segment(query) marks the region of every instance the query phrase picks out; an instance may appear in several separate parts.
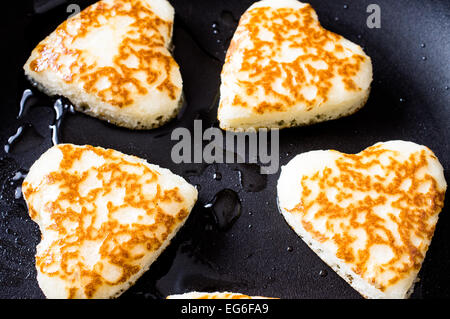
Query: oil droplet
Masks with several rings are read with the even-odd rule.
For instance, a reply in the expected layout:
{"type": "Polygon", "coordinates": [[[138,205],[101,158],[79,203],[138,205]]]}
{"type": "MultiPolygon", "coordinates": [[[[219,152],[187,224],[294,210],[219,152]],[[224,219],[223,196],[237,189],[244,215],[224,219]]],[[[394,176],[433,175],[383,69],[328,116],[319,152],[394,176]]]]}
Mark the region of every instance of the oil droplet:
{"type": "Polygon", "coordinates": [[[421,45],[421,48],[425,48],[426,46],[426,44],[425,43],[421,43],[420,47],[421,45]]]}
{"type": "Polygon", "coordinates": [[[215,172],[213,176],[214,179],[218,181],[220,181],[222,178],[222,174],[219,172],[215,172]]]}
{"type": "Polygon", "coordinates": [[[320,269],[319,274],[321,277],[326,277],[328,275],[328,271],[326,270],[321,270],[320,269]]]}
{"type": "Polygon", "coordinates": [[[219,34],[218,24],[219,23],[215,22],[212,24],[213,34],[217,35],[218,34],[219,34]]]}
{"type": "Polygon", "coordinates": [[[344,4],[343,7],[344,9],[348,9],[350,7],[346,4],[344,4]]]}
{"type": "Polygon", "coordinates": [[[445,86],[445,90],[449,90],[450,88],[449,86],[445,86]]]}
{"type": "Polygon", "coordinates": [[[288,252],[292,252],[293,251],[293,247],[292,246],[288,246],[287,249],[288,252]]]}
{"type": "MultiPolygon", "coordinates": [[[[54,146],[60,142],[60,131],[61,123],[66,112],[74,114],[75,112],[74,106],[63,102],[63,98],[59,98],[53,103],[54,117],[53,124],[48,126],[51,131],[52,142],[54,146]]],[[[33,98],[34,94],[31,89],[26,89],[23,93],[19,105],[19,112],[16,119],[21,119],[27,114],[29,110],[36,102],[38,95],[33,98]]],[[[34,87],[38,86],[35,82],[31,82],[34,87]]],[[[47,105],[48,101],[45,101],[44,105],[47,105]]],[[[43,137],[37,134],[42,140],[43,137]]],[[[5,151],[8,149],[6,146],[5,151]]]]}
{"type": "Polygon", "coordinates": [[[339,21],[339,17],[335,17],[334,19],[335,21],[339,21]]]}
{"type": "Polygon", "coordinates": [[[405,103],[405,99],[404,98],[400,98],[399,101],[403,103],[404,101],[405,103]]]}
{"type": "Polygon", "coordinates": [[[215,195],[212,201],[208,203],[203,207],[210,208],[214,216],[216,224],[220,229],[224,230],[230,228],[231,226],[241,214],[241,203],[237,193],[230,189],[223,189],[215,195]]]}
{"type": "Polygon", "coordinates": [[[422,58],[423,61],[426,61],[427,59],[426,55],[425,57],[424,55],[422,58]]]}

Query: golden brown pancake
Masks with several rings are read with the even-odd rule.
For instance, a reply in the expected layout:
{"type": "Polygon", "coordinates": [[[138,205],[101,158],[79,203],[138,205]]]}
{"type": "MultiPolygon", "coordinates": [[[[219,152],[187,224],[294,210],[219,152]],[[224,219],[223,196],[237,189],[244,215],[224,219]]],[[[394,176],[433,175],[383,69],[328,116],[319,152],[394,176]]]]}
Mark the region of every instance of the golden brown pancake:
{"type": "Polygon", "coordinates": [[[369,95],[372,78],[372,67],[371,60],[360,47],[339,35],[324,29],[320,24],[316,13],[310,5],[293,0],[264,0],[255,3],[243,14],[229,47],[221,75],[220,101],[218,115],[221,128],[236,131],[263,128],[281,128],[300,125],[305,125],[333,119],[354,113],[364,105],[369,95]]]}
{"type": "Polygon", "coordinates": [[[130,287],[150,266],[154,262],[186,220],[197,198],[197,190],[182,178],[158,166],[150,164],[142,159],[124,154],[114,150],[84,145],[60,144],[49,149],[33,164],[23,184],[23,194],[28,206],[31,218],[39,225],[42,234],[41,243],[37,246],[36,259],[37,277],[39,285],[47,298],[107,298],[116,297],[130,287]]]}
{"type": "Polygon", "coordinates": [[[180,108],[182,92],[182,81],[178,66],[170,52],[174,14],[174,10],[167,0],[102,0],[88,7],[80,13],[68,19],[60,25],[34,49],[24,67],[26,75],[36,82],[40,88],[50,95],[61,95],[67,97],[74,105],[77,110],[85,113],[131,129],[148,129],[160,126],[175,116],[180,108]]]}
{"type": "Polygon", "coordinates": [[[323,151],[312,151],[298,155],[283,167],[278,183],[278,197],[280,210],[288,223],[313,251],[355,289],[366,298],[406,298],[410,294],[432,238],[439,214],[442,209],[447,185],[444,176],[442,167],[437,158],[429,148],[411,142],[399,141],[390,141],[376,144],[357,154],[346,154],[331,150],[323,151]]]}

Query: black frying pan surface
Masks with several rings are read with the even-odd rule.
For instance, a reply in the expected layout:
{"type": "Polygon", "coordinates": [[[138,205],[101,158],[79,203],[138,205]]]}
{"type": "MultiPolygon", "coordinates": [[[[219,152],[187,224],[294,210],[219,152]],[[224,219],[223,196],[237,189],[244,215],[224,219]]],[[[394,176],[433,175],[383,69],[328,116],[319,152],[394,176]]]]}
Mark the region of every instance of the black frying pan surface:
{"type": "MultiPolygon", "coordinates": [[[[275,186],[279,174],[261,176],[256,165],[198,164],[174,164],[170,158],[171,147],[177,142],[170,139],[170,132],[177,127],[193,128],[193,119],[202,119],[204,128],[217,125],[216,117],[219,77],[226,49],[240,16],[253,1],[226,0],[171,0],[176,12],[174,35],[175,57],[181,68],[187,105],[177,119],[158,129],[149,131],[129,131],[81,114],[66,112],[62,120],[59,135],[60,142],[108,147],[144,158],[151,162],[168,168],[200,186],[199,200],[185,226],[151,268],[122,298],[161,298],[173,293],[181,293],[191,290],[206,291],[223,290],[286,298],[361,298],[358,294],[313,253],[289,227],[277,210],[275,186]],[[219,227],[212,209],[203,207],[217,195],[217,202],[239,217],[228,227],[219,227]]],[[[426,145],[435,152],[444,167],[446,179],[450,180],[449,134],[450,108],[450,2],[446,0],[425,1],[421,0],[377,0],[381,10],[381,29],[371,29],[366,26],[367,7],[372,1],[310,0],[323,26],[363,46],[367,54],[373,58],[374,74],[371,94],[366,107],[350,117],[306,127],[280,130],[280,164],[284,165],[298,153],[319,149],[334,149],[353,154],[379,141],[402,139],[426,145]]],[[[0,298],[44,298],[37,284],[34,263],[35,247],[40,241],[39,228],[30,220],[18,187],[31,164],[52,145],[52,133],[48,126],[56,123],[53,108],[55,100],[37,91],[24,77],[22,67],[32,49],[70,14],[66,10],[69,3],[78,3],[83,8],[94,1],[11,1],[4,5],[5,16],[1,22],[2,49],[0,53],[4,80],[0,97],[0,146],[6,145],[0,149],[0,298]],[[26,102],[27,114],[18,119],[21,98],[25,89],[31,89],[33,95],[26,102]],[[21,126],[20,136],[13,138],[21,126]]],[[[450,213],[447,199],[412,298],[450,298],[450,213]]]]}

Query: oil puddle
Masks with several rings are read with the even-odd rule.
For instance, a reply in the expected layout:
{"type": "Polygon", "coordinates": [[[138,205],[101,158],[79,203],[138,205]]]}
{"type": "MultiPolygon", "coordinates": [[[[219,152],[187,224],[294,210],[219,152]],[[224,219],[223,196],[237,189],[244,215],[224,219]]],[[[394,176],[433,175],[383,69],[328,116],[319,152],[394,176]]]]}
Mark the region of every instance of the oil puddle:
{"type": "Polygon", "coordinates": [[[30,108],[32,104],[30,103],[29,102],[33,96],[33,94],[31,90],[30,89],[26,89],[23,93],[19,105],[19,112],[17,118],[18,119],[24,118],[23,117],[24,115],[28,113],[29,109],[30,108]]]}
{"type": "Polygon", "coordinates": [[[204,205],[204,207],[210,210],[214,217],[216,224],[220,230],[225,230],[229,229],[238,218],[241,214],[241,202],[237,193],[230,189],[223,189],[215,195],[212,201],[204,205]]]}
{"type": "Polygon", "coordinates": [[[22,134],[23,130],[23,126],[20,126],[17,130],[15,134],[11,135],[7,140],[7,142],[4,146],[4,149],[5,153],[9,153],[12,145],[13,145],[22,134]]]}
{"type": "MultiPolygon", "coordinates": [[[[196,167],[202,168],[202,172],[192,171],[183,173],[201,173],[188,176],[188,181],[195,185],[202,185],[198,188],[199,194],[199,201],[207,211],[209,215],[213,216],[213,223],[212,227],[224,231],[228,231],[231,227],[241,215],[244,204],[241,197],[247,197],[242,193],[248,193],[259,192],[265,189],[267,185],[267,175],[261,174],[259,165],[246,163],[226,164],[219,164],[215,163],[204,166],[205,164],[196,167]]],[[[211,225],[209,225],[205,228],[211,229],[211,225]]]]}
{"type": "Polygon", "coordinates": [[[74,108],[71,104],[67,103],[64,103],[62,99],[58,98],[54,103],[53,106],[54,114],[55,116],[53,124],[48,127],[51,129],[52,135],[52,141],[53,145],[56,145],[60,143],[61,137],[61,125],[63,120],[65,116],[68,112],[72,114],[76,113],[75,112],[74,108]]]}
{"type": "Polygon", "coordinates": [[[265,189],[267,185],[267,175],[259,173],[261,169],[259,165],[255,164],[241,163],[243,164],[236,164],[234,168],[235,171],[238,171],[240,183],[242,188],[247,192],[259,192],[265,189]]]}
{"type": "Polygon", "coordinates": [[[5,143],[4,148],[5,153],[22,153],[32,149],[38,145],[39,145],[45,140],[43,136],[39,134],[32,124],[27,123],[18,127],[17,131],[7,139],[7,143],[5,143]]]}
{"type": "Polygon", "coordinates": [[[6,153],[20,153],[28,151],[40,145],[45,141],[45,137],[41,134],[40,134],[32,123],[32,119],[28,116],[32,108],[43,107],[51,107],[53,110],[53,119],[51,123],[48,127],[53,145],[59,144],[61,141],[61,128],[62,122],[67,113],[75,113],[74,107],[64,98],[58,98],[52,103],[50,98],[41,94],[34,94],[32,90],[28,89],[25,89],[19,103],[19,111],[17,117],[19,123],[22,123],[13,134],[9,136],[3,148],[6,153]]]}

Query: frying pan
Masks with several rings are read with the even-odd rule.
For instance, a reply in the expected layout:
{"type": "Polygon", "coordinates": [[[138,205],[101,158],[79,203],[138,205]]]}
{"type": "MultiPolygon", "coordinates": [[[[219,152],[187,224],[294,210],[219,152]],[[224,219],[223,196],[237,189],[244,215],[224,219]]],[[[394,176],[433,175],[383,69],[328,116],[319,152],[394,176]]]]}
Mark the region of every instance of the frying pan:
{"type": "MultiPolygon", "coordinates": [[[[217,126],[216,118],[219,77],[225,53],[240,16],[253,1],[231,0],[171,0],[176,12],[174,32],[174,55],[181,68],[186,104],[178,118],[159,129],[133,132],[81,114],[67,111],[56,122],[54,107],[56,99],[40,93],[24,77],[22,67],[33,48],[72,13],[67,10],[69,3],[76,3],[83,9],[94,1],[37,0],[33,1],[10,1],[2,5],[6,13],[0,29],[2,42],[1,58],[3,79],[0,115],[0,161],[0,298],[44,298],[37,284],[34,263],[35,247],[40,241],[40,230],[29,218],[19,187],[29,167],[52,143],[52,131],[49,126],[58,124],[57,134],[60,142],[107,147],[138,156],[169,169],[199,186],[199,200],[186,224],[160,257],[132,288],[123,294],[121,298],[161,298],[167,295],[191,290],[206,291],[223,290],[286,298],[362,298],[316,256],[288,226],[277,209],[275,187],[279,174],[259,175],[259,166],[247,164],[174,164],[170,158],[170,149],[177,142],[170,139],[170,132],[177,127],[193,128],[193,119],[203,119],[203,127],[217,126]],[[227,225],[220,225],[217,214],[233,214],[227,225]],[[24,92],[31,93],[21,105],[24,92]],[[18,117],[21,106],[27,110],[18,117]]],[[[402,139],[426,145],[434,151],[444,167],[446,180],[450,181],[449,133],[450,111],[450,2],[446,0],[375,0],[381,11],[381,28],[368,28],[366,22],[369,15],[367,8],[372,1],[310,0],[323,26],[361,45],[373,61],[374,79],[369,100],[364,108],[352,116],[311,126],[280,130],[280,164],[284,165],[298,153],[319,149],[334,149],[353,154],[379,141],[402,139]]],[[[433,240],[420,273],[412,298],[450,298],[450,226],[448,195],[433,240]]],[[[61,106],[69,104],[63,98],[61,106]]]]}

